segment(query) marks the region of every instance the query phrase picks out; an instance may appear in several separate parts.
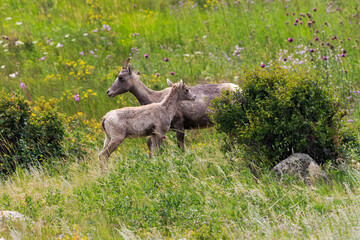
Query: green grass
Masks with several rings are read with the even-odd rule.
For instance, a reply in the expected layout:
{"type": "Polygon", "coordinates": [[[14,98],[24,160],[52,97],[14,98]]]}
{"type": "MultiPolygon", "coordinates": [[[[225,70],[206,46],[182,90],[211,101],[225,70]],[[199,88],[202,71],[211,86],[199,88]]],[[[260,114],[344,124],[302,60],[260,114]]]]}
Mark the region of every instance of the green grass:
{"type": "Polygon", "coordinates": [[[95,154],[90,154],[86,161],[55,164],[43,168],[17,172],[11,179],[3,181],[0,186],[1,193],[0,208],[18,211],[33,219],[35,223],[24,226],[13,226],[9,223],[10,228],[0,233],[6,238],[15,234],[22,234],[27,239],[69,238],[74,239],[78,236],[93,239],[109,239],[120,238],[130,233],[141,238],[179,239],[184,237],[188,239],[219,239],[264,238],[274,239],[285,238],[346,238],[356,238],[358,233],[357,226],[360,217],[359,208],[360,202],[358,198],[360,174],[358,169],[343,171],[327,171],[334,185],[319,183],[310,188],[292,178],[280,182],[268,172],[257,176],[242,168],[241,157],[231,160],[216,150],[221,142],[212,140],[219,137],[212,131],[206,131],[201,133],[193,132],[188,136],[188,150],[184,155],[174,146],[171,138],[167,141],[165,153],[150,160],[143,150],[133,148],[134,141],[126,141],[111,159],[107,173],[101,173],[95,154]]]}
{"type": "Polygon", "coordinates": [[[355,9],[356,1],[339,1],[335,3],[320,0],[303,3],[299,1],[285,2],[274,1],[257,3],[243,2],[237,5],[233,2],[201,1],[196,5],[190,1],[181,6],[177,2],[159,1],[58,1],[46,0],[36,1],[2,1],[0,18],[3,19],[0,30],[9,40],[2,39],[0,50],[0,65],[6,67],[0,70],[0,85],[9,91],[20,89],[19,82],[24,81],[31,98],[37,98],[41,96],[62,98],[61,106],[66,113],[73,114],[80,110],[85,112],[91,117],[99,118],[110,109],[135,104],[136,100],[128,94],[121,99],[109,99],[106,95],[106,90],[113,82],[120,66],[131,53],[133,58],[132,62],[136,70],[145,75],[142,80],[153,89],[161,89],[166,87],[165,78],[171,78],[174,82],[181,78],[191,85],[202,82],[237,81],[233,78],[238,76],[244,66],[252,67],[257,66],[262,62],[267,66],[277,60],[283,65],[282,58],[287,57],[287,67],[294,63],[296,67],[310,68],[310,74],[315,74],[332,84],[336,84],[341,94],[345,95],[347,90],[357,89],[359,70],[359,25],[355,9]],[[332,55],[339,55],[343,52],[339,49],[347,49],[346,57],[336,60],[332,55]],[[73,95],[80,93],[80,106],[75,105],[73,95]],[[301,52],[304,46],[316,49],[315,53],[301,52]],[[243,48],[238,56],[234,55],[236,45],[243,48]],[[331,43],[334,47],[333,51],[327,46],[321,46],[321,42],[331,43]],[[84,94],[89,88],[98,95],[84,94]],[[310,19],[315,21],[311,27],[305,26],[310,19]],[[101,29],[105,24],[111,27],[110,31],[101,29]],[[19,73],[14,79],[8,76],[15,72],[19,73]],[[296,19],[300,19],[297,27],[292,25],[296,19]],[[287,54],[280,55],[280,50],[288,50],[287,54]],[[330,57],[325,61],[317,58],[324,56],[330,57]],[[311,14],[311,19],[299,14],[311,14]],[[156,73],[160,73],[161,79],[154,77],[156,73]],[[144,59],[144,54],[149,54],[149,60],[144,59]],[[14,45],[18,39],[23,45],[14,45]],[[169,62],[162,61],[165,57],[169,58],[169,62]],[[289,43],[287,38],[293,38],[293,42],[289,43]],[[137,48],[137,52],[132,52],[131,48],[137,48]],[[46,55],[46,61],[39,60],[46,55]],[[64,47],[56,47],[60,42],[64,47]],[[84,51],[85,57],[78,54],[84,51]],[[175,72],[174,76],[169,75],[171,71],[175,72]],[[320,41],[313,41],[316,36],[320,41]],[[296,64],[303,60],[303,64],[296,64]],[[312,57],[315,61],[309,62],[312,57]],[[335,40],[330,39],[337,36],[335,40]]]}
{"type": "MultiPolygon", "coordinates": [[[[351,118],[359,125],[360,113],[356,93],[348,101],[349,90],[359,90],[360,28],[355,0],[328,1],[324,0],[304,1],[239,1],[239,5],[231,1],[186,1],[183,5],[176,1],[121,1],[5,0],[0,3],[0,67],[0,85],[6,92],[21,91],[20,82],[27,84],[26,92],[34,101],[40,97],[59,99],[60,110],[69,115],[84,112],[88,119],[98,121],[110,109],[139,104],[130,93],[111,99],[105,94],[123,63],[131,52],[134,71],[139,71],[145,84],[151,88],[159,90],[166,87],[166,77],[175,82],[181,78],[189,85],[227,81],[239,84],[238,79],[244,67],[253,68],[263,63],[267,66],[278,63],[295,71],[300,67],[338,89],[338,94],[353,110],[345,121],[351,118]],[[307,12],[315,22],[308,28],[307,12]],[[80,102],[74,102],[74,94],[80,94],[80,102]],[[346,49],[346,57],[340,57],[342,49],[346,49]],[[110,30],[102,30],[104,24],[110,26],[110,30]],[[243,49],[233,56],[237,46],[243,49]],[[296,18],[300,19],[297,27],[293,25],[296,18]],[[334,46],[332,50],[327,46],[327,42],[334,46]],[[309,52],[310,48],[316,49],[314,53],[309,52]],[[56,47],[60,42],[64,47],[56,47]],[[149,59],[143,57],[148,53],[149,59]]],[[[112,156],[106,173],[100,172],[97,156],[102,144],[95,130],[93,144],[86,150],[90,153],[83,159],[49,159],[47,165],[40,169],[20,170],[8,178],[3,176],[0,185],[0,210],[20,211],[35,222],[27,224],[8,224],[0,229],[0,237],[32,239],[77,239],[81,237],[91,239],[139,238],[144,239],[243,239],[274,239],[285,238],[294,239],[359,238],[360,202],[358,197],[360,174],[356,164],[360,157],[353,152],[348,158],[356,162],[347,170],[341,171],[327,165],[326,170],[334,185],[317,183],[311,188],[290,178],[280,182],[267,171],[254,176],[244,165],[249,156],[233,158],[220,152],[222,137],[211,129],[186,133],[187,152],[182,154],[176,146],[174,133],[169,133],[162,154],[152,159],[147,157],[146,139],[126,140],[112,156]]]]}

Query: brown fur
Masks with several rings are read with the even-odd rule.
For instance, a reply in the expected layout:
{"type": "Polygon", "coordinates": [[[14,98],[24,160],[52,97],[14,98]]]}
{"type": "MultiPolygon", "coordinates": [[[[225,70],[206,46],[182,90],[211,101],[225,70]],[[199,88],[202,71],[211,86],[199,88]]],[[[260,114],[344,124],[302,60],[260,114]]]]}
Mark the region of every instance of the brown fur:
{"type": "MultiPolygon", "coordinates": [[[[207,84],[190,87],[190,89],[197,97],[197,101],[191,101],[181,102],[179,108],[171,124],[171,128],[176,131],[178,145],[184,152],[185,148],[184,143],[185,129],[190,129],[205,128],[214,126],[209,117],[210,110],[209,107],[210,101],[221,94],[225,90],[229,90],[233,91],[239,86],[229,83],[223,83],[219,84],[207,84]]],[[[140,77],[131,71],[132,68],[128,66],[129,64],[130,58],[128,58],[125,63],[123,68],[113,84],[107,91],[108,96],[112,98],[120,94],[131,92],[137,99],[141,105],[145,105],[153,103],[159,102],[170,92],[170,87],[160,91],[155,91],[148,88],[141,82],[140,77]]],[[[148,145],[151,146],[151,142],[149,138],[148,145]]]]}
{"type": "Polygon", "coordinates": [[[151,136],[153,145],[149,148],[150,156],[152,156],[152,146],[156,149],[160,146],[165,135],[169,129],[173,118],[176,114],[179,103],[183,100],[195,100],[195,96],[182,81],[177,84],[168,83],[172,86],[170,91],[163,99],[160,103],[154,103],[147,105],[136,107],[127,107],[110,111],[103,117],[102,124],[105,134],[104,149],[99,153],[99,158],[103,164],[105,160],[107,160],[109,156],[126,138],[135,138],[147,136],[151,136]]]}

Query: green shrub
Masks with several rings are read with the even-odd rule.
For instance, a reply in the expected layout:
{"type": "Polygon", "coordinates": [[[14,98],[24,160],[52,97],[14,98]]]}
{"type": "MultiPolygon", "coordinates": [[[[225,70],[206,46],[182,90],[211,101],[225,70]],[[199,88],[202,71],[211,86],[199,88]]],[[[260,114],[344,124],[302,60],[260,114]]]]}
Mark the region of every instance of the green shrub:
{"type": "Polygon", "coordinates": [[[0,90],[0,173],[9,173],[15,170],[16,166],[24,168],[31,164],[37,164],[42,163],[44,159],[51,156],[54,157],[63,156],[62,141],[65,134],[65,119],[64,115],[60,114],[57,109],[55,100],[49,100],[48,102],[41,98],[32,105],[23,97],[17,93],[6,93],[0,90]]]}
{"type": "Polygon", "coordinates": [[[334,160],[342,156],[344,148],[344,140],[355,139],[348,136],[340,136],[341,120],[345,113],[340,110],[340,104],[333,91],[325,86],[320,80],[312,78],[305,72],[298,72],[294,73],[278,67],[266,69],[257,69],[249,71],[244,70],[242,92],[227,92],[213,101],[214,112],[212,117],[218,131],[225,133],[229,136],[226,147],[234,143],[240,145],[247,153],[265,157],[273,165],[295,152],[307,153],[319,163],[323,163],[328,160],[334,160]]]}

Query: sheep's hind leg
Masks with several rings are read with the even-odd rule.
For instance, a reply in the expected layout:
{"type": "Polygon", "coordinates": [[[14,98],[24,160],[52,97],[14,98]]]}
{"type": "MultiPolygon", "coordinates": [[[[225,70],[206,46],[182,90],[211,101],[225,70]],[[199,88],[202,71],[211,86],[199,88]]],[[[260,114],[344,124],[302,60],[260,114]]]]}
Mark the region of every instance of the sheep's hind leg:
{"type": "Polygon", "coordinates": [[[101,169],[104,170],[106,169],[107,161],[111,153],[115,151],[120,144],[124,141],[124,138],[116,138],[114,139],[110,139],[109,144],[108,142],[107,146],[104,146],[104,149],[100,152],[99,157],[101,169]]]}
{"type": "Polygon", "coordinates": [[[184,152],[185,150],[185,146],[184,142],[185,138],[185,131],[182,127],[182,129],[176,129],[177,144],[180,149],[184,152]]]}
{"type": "Polygon", "coordinates": [[[147,143],[148,148],[150,157],[152,157],[152,150],[153,152],[152,148],[153,144],[152,143],[152,137],[149,137],[147,143]]]}

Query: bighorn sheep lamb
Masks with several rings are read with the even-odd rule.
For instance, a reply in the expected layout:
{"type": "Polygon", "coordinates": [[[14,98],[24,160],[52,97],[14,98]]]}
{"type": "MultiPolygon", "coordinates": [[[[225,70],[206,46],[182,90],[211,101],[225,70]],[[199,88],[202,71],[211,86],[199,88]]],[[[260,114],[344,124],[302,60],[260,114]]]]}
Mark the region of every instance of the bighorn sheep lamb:
{"type": "MultiPolygon", "coordinates": [[[[99,158],[103,165],[104,161],[108,159],[109,155],[123,142],[125,138],[137,138],[147,136],[151,136],[152,146],[156,149],[160,146],[166,133],[170,128],[171,122],[177,111],[179,102],[183,100],[195,100],[196,97],[182,81],[176,84],[171,83],[168,79],[168,83],[171,88],[169,92],[160,103],[155,103],[143,106],[135,107],[126,107],[108,112],[102,119],[102,126],[105,133],[105,138],[103,150],[99,153],[99,158]]],[[[152,149],[149,149],[150,156],[154,155],[152,149]]]]}
{"type": "MultiPolygon", "coordinates": [[[[230,83],[222,83],[220,84],[207,84],[190,87],[191,90],[197,97],[196,101],[185,101],[180,103],[180,106],[171,124],[171,129],[175,130],[176,132],[178,146],[184,151],[185,149],[184,143],[185,129],[205,128],[214,126],[209,117],[210,110],[209,107],[210,101],[221,94],[225,90],[235,91],[240,86],[230,83]]],[[[107,92],[108,96],[112,98],[117,95],[125,93],[129,91],[137,98],[141,105],[145,105],[161,101],[169,92],[170,88],[159,91],[155,91],[148,88],[142,83],[139,75],[132,72],[132,67],[128,62],[132,59],[129,57],[125,62],[123,67],[115,81],[107,92]]],[[[148,144],[149,148],[151,148],[151,140],[149,137],[148,144]]]]}

